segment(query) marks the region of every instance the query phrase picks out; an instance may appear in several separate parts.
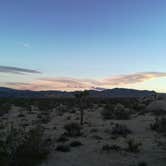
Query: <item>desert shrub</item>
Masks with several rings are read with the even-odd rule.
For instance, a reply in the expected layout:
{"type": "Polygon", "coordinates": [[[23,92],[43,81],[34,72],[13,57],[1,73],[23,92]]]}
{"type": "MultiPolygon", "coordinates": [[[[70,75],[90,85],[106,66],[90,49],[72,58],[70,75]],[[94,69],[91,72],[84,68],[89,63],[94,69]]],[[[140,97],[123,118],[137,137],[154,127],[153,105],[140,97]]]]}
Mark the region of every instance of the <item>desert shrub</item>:
{"type": "Polygon", "coordinates": [[[48,111],[54,108],[54,103],[49,99],[38,99],[35,104],[39,109],[39,110],[47,112],[48,111]]]}
{"type": "Polygon", "coordinates": [[[118,124],[115,124],[112,128],[111,134],[118,136],[121,136],[126,137],[127,135],[132,133],[133,132],[129,129],[128,129],[126,125],[122,125],[117,123],[118,124]]]}
{"type": "Polygon", "coordinates": [[[71,120],[71,116],[67,116],[66,119],[67,120],[71,120]]]}
{"type": "Polygon", "coordinates": [[[102,150],[108,152],[111,150],[116,151],[120,151],[122,148],[118,145],[114,144],[114,145],[105,144],[104,146],[103,144],[102,150]]]}
{"type": "Polygon", "coordinates": [[[43,111],[41,112],[37,115],[37,119],[38,118],[40,123],[46,124],[49,123],[50,119],[51,119],[50,114],[50,112],[48,111],[43,111]]]}
{"type": "Polygon", "coordinates": [[[143,161],[141,162],[140,162],[137,164],[132,164],[129,166],[147,166],[147,163],[143,161]]]}
{"type": "Polygon", "coordinates": [[[156,116],[155,121],[153,124],[150,124],[151,129],[156,131],[162,133],[166,134],[166,117],[159,117],[161,118],[157,117],[156,116]]]}
{"type": "Polygon", "coordinates": [[[62,115],[70,110],[68,108],[67,105],[61,104],[60,104],[61,105],[57,106],[56,110],[57,108],[59,115],[62,115]]]}
{"type": "Polygon", "coordinates": [[[138,166],[147,166],[147,163],[143,161],[141,162],[140,163],[139,161],[138,166]]]}
{"type": "Polygon", "coordinates": [[[130,119],[131,112],[130,111],[128,108],[124,107],[124,105],[117,103],[119,104],[117,104],[114,106],[110,107],[106,107],[102,110],[101,114],[104,120],[110,119],[121,120],[126,120],[130,119]]]}
{"type": "Polygon", "coordinates": [[[40,120],[41,120],[41,123],[45,124],[49,123],[50,119],[50,116],[45,116],[43,114],[40,120]]]}
{"type": "Polygon", "coordinates": [[[0,116],[2,116],[7,113],[8,113],[9,109],[10,111],[11,105],[7,103],[3,103],[5,104],[1,104],[0,107],[0,116]]]}
{"type": "Polygon", "coordinates": [[[138,101],[134,104],[133,108],[134,110],[139,111],[145,110],[146,106],[145,104],[138,101]]]}
{"type": "Polygon", "coordinates": [[[102,150],[108,152],[110,151],[110,145],[108,144],[106,144],[102,146],[102,150]]]}
{"type": "Polygon", "coordinates": [[[70,112],[71,114],[75,114],[77,112],[75,111],[77,110],[74,109],[70,110],[70,112]]]}
{"type": "Polygon", "coordinates": [[[18,129],[11,127],[10,131],[4,139],[0,141],[0,165],[7,166],[23,166],[21,165],[30,166],[28,165],[34,166],[39,164],[42,160],[46,158],[49,152],[49,144],[42,139],[43,131],[42,129],[37,127],[38,128],[33,129],[26,133],[23,129],[18,129]]]}
{"type": "Polygon", "coordinates": [[[96,140],[102,140],[103,138],[101,136],[97,135],[92,135],[91,137],[96,140]]]}
{"type": "Polygon", "coordinates": [[[133,139],[129,139],[127,142],[127,146],[126,150],[129,152],[136,153],[140,152],[140,146],[142,146],[142,143],[138,142],[137,141],[133,139]]]}
{"type": "Polygon", "coordinates": [[[49,148],[49,142],[44,142],[46,141],[42,140],[43,130],[40,128],[36,128],[31,130],[30,130],[26,136],[23,142],[18,146],[16,151],[14,163],[19,166],[25,165],[29,166],[30,165],[35,165],[41,162],[41,160],[45,159],[47,156],[49,152],[48,146],[49,148]]]}
{"type": "Polygon", "coordinates": [[[20,117],[24,117],[26,116],[22,113],[20,113],[19,112],[18,117],[22,118],[20,117]]]}
{"type": "Polygon", "coordinates": [[[128,108],[124,107],[125,106],[121,104],[117,104],[114,109],[114,113],[115,119],[120,120],[125,120],[130,119],[130,110],[128,108]]]}
{"type": "Polygon", "coordinates": [[[55,141],[60,142],[67,142],[69,140],[65,134],[63,134],[55,141]]]}
{"type": "Polygon", "coordinates": [[[79,141],[72,141],[70,144],[71,147],[76,147],[84,145],[79,141]]]}
{"type": "Polygon", "coordinates": [[[166,113],[165,109],[160,109],[156,110],[152,110],[151,113],[156,116],[159,116],[166,115],[166,113]]]}
{"type": "Polygon", "coordinates": [[[65,152],[70,152],[70,146],[68,145],[59,145],[56,147],[56,151],[65,152]]]}
{"type": "Polygon", "coordinates": [[[114,106],[112,105],[106,105],[102,111],[101,110],[101,114],[104,120],[114,119],[113,118],[113,114],[114,106]]]}
{"type": "Polygon", "coordinates": [[[114,119],[113,118],[112,110],[103,109],[101,112],[101,114],[104,120],[114,119]]]}
{"type": "Polygon", "coordinates": [[[89,131],[92,133],[94,133],[98,132],[98,129],[97,128],[93,128],[89,131]]]}
{"type": "Polygon", "coordinates": [[[74,137],[79,136],[81,136],[81,128],[80,124],[72,122],[69,123],[64,126],[64,128],[66,131],[65,135],[66,134],[68,136],[74,137]]]}

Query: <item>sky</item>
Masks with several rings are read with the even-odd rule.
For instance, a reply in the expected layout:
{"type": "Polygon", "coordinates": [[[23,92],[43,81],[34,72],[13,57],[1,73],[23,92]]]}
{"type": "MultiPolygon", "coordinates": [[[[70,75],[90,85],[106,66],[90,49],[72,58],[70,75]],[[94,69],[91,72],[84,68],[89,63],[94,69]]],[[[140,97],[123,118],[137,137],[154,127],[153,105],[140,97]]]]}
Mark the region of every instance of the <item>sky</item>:
{"type": "Polygon", "coordinates": [[[140,89],[155,90],[159,92],[166,92],[166,72],[165,68],[166,58],[166,0],[0,0],[0,86],[20,89],[43,90],[58,90],[69,91],[89,89],[101,89],[118,87],[140,89]]]}

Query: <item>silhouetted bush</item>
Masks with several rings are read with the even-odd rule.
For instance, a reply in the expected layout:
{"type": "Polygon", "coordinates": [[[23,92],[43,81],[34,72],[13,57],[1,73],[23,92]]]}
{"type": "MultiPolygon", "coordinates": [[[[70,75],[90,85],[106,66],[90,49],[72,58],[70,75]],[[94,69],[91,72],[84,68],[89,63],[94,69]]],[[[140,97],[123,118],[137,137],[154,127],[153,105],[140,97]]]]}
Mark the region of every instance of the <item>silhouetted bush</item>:
{"type": "Polygon", "coordinates": [[[42,139],[43,133],[43,129],[37,127],[37,128],[31,130],[27,133],[25,133],[25,131],[21,129],[19,129],[19,130],[12,127],[11,128],[5,139],[1,140],[0,143],[0,165],[7,166],[30,166],[28,165],[34,166],[39,164],[44,158],[45,160],[49,152],[49,143],[42,139]]]}
{"type": "Polygon", "coordinates": [[[96,135],[92,135],[91,137],[96,140],[100,140],[104,139],[100,136],[95,134],[96,135]]]}
{"type": "Polygon", "coordinates": [[[67,142],[69,140],[65,134],[63,134],[55,141],[60,142],[67,142]]]}
{"type": "Polygon", "coordinates": [[[114,106],[112,105],[108,105],[110,106],[106,105],[105,107],[101,112],[101,114],[104,120],[107,120],[115,118],[114,117],[113,113],[114,109],[114,106]]]}
{"type": "Polygon", "coordinates": [[[72,141],[70,144],[71,147],[75,147],[82,146],[82,143],[79,141],[72,141]]]}
{"type": "Polygon", "coordinates": [[[11,105],[7,103],[3,103],[5,104],[1,104],[0,107],[0,116],[4,116],[2,115],[7,114],[11,107],[11,105]]]}
{"type": "Polygon", "coordinates": [[[65,135],[66,134],[68,136],[74,137],[79,136],[81,136],[81,128],[80,124],[72,122],[67,124],[64,126],[64,128],[66,131],[65,135]]]}
{"type": "Polygon", "coordinates": [[[126,125],[122,125],[117,123],[117,124],[114,125],[112,129],[111,134],[118,136],[121,136],[126,137],[127,135],[132,133],[133,132],[129,129],[128,129],[126,125]]]}
{"type": "Polygon", "coordinates": [[[112,104],[109,108],[108,106],[106,107],[102,110],[101,114],[104,120],[110,119],[121,120],[126,120],[130,119],[130,117],[131,113],[129,109],[125,107],[121,104],[118,103],[118,104],[114,106],[112,104]]]}
{"type": "Polygon", "coordinates": [[[103,144],[102,150],[108,152],[111,150],[115,151],[119,151],[123,149],[118,145],[114,144],[114,145],[105,144],[104,146],[103,144]]]}
{"type": "Polygon", "coordinates": [[[147,163],[143,161],[141,162],[140,163],[139,161],[138,166],[147,166],[147,163]]]}
{"type": "Polygon", "coordinates": [[[59,145],[56,147],[56,151],[65,152],[70,152],[70,146],[68,145],[59,145]]]}
{"type": "Polygon", "coordinates": [[[163,133],[166,134],[166,117],[159,117],[161,118],[157,117],[156,116],[155,122],[152,124],[150,124],[151,129],[156,131],[157,132],[163,133]]]}
{"type": "Polygon", "coordinates": [[[129,152],[136,153],[140,152],[140,146],[142,146],[142,143],[138,142],[137,141],[133,139],[129,139],[127,142],[127,146],[126,150],[129,152]]]}

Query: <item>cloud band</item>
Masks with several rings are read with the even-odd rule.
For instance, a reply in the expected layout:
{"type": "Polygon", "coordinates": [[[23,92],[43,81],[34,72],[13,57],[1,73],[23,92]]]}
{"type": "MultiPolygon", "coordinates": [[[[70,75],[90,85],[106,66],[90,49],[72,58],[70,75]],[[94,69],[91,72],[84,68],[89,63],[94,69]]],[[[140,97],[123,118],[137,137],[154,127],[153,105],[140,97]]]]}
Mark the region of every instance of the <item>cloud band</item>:
{"type": "Polygon", "coordinates": [[[22,68],[7,66],[0,66],[0,73],[4,73],[17,74],[39,74],[42,72],[35,70],[22,68]]]}
{"type": "Polygon", "coordinates": [[[125,75],[120,75],[107,78],[103,79],[82,79],[66,77],[45,78],[41,78],[37,80],[34,82],[26,84],[27,83],[15,83],[9,84],[20,89],[42,90],[56,90],[71,91],[89,89],[93,89],[100,90],[106,88],[118,87],[120,86],[122,87],[126,85],[130,85],[147,81],[158,78],[166,77],[166,73],[162,72],[144,72],[140,73],[137,73],[125,75]]]}

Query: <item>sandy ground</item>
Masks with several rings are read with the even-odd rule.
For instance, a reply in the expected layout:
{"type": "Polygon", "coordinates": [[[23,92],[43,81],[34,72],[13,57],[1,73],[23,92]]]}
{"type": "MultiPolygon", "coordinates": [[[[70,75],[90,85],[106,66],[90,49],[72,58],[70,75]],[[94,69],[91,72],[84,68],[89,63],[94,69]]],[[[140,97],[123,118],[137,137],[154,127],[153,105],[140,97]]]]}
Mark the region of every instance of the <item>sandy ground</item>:
{"type": "MultiPolygon", "coordinates": [[[[68,112],[61,115],[58,112],[56,108],[52,110],[49,115],[50,119],[47,124],[43,124],[46,130],[45,134],[53,140],[53,144],[51,152],[47,160],[42,163],[41,166],[129,166],[144,161],[150,166],[166,166],[166,150],[162,144],[166,139],[162,136],[150,130],[150,123],[152,123],[154,119],[153,115],[148,114],[144,115],[134,116],[129,120],[103,120],[100,113],[102,108],[87,110],[85,112],[85,124],[83,130],[83,135],[79,137],[75,138],[69,138],[68,144],[73,140],[79,140],[83,145],[79,147],[72,147],[70,152],[60,152],[55,150],[58,144],[56,140],[64,131],[64,124],[75,121],[75,122],[79,122],[79,111],[76,111],[76,113],[70,113],[68,112]],[[124,150],[120,151],[116,151],[112,150],[108,152],[102,150],[103,145],[107,144],[112,145],[117,144],[124,148],[127,146],[126,141],[130,138],[135,138],[137,141],[142,143],[139,153],[130,153],[124,150]],[[133,132],[126,137],[119,137],[116,139],[112,139],[109,133],[112,123],[117,123],[124,124],[133,132]]],[[[1,118],[1,122],[12,123],[19,126],[24,125],[27,127],[32,127],[37,121],[39,111],[34,109],[32,113],[23,110],[17,107],[13,107],[11,111],[7,114],[1,118]],[[20,117],[20,111],[24,115],[20,117]]]]}

